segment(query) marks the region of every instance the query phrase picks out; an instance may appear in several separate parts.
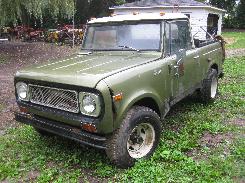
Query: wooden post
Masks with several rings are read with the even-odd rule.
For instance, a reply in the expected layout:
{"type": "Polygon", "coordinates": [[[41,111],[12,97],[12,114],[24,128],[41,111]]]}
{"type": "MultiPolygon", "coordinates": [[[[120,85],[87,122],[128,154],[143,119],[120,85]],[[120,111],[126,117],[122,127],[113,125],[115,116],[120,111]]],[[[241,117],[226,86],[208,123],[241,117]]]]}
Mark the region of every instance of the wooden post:
{"type": "Polygon", "coordinates": [[[73,1],[74,3],[73,16],[73,49],[75,46],[75,11],[76,5],[75,0],[73,1]]]}

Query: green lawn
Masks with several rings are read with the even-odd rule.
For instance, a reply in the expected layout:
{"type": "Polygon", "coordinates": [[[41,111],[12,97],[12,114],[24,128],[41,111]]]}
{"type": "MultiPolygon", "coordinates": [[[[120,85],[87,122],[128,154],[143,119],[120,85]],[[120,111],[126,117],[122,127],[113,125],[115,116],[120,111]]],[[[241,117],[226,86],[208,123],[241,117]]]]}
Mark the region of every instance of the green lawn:
{"type": "Polygon", "coordinates": [[[226,32],[222,34],[227,40],[228,37],[228,42],[231,42],[231,44],[228,44],[227,47],[228,49],[232,49],[245,48],[245,32],[226,32]]]}
{"type": "Polygon", "coordinates": [[[0,103],[0,112],[4,109],[4,105],[0,103]]]}
{"type": "Polygon", "coordinates": [[[8,61],[10,57],[9,55],[4,54],[0,54],[0,65],[5,63],[8,62],[8,61]]]}
{"type": "Polygon", "coordinates": [[[126,170],[122,170],[110,165],[108,160],[104,152],[90,148],[81,147],[80,145],[65,139],[59,137],[49,138],[40,137],[31,127],[25,126],[9,129],[5,135],[0,137],[0,181],[6,180],[10,182],[77,182],[79,181],[86,182],[100,181],[135,182],[240,182],[245,181],[245,128],[244,124],[245,116],[244,112],[245,104],[245,57],[226,60],[225,65],[225,78],[220,81],[219,97],[215,103],[209,105],[205,105],[192,99],[187,99],[176,105],[165,120],[165,129],[162,135],[160,144],[157,150],[151,159],[138,161],[134,167],[126,170]]]}

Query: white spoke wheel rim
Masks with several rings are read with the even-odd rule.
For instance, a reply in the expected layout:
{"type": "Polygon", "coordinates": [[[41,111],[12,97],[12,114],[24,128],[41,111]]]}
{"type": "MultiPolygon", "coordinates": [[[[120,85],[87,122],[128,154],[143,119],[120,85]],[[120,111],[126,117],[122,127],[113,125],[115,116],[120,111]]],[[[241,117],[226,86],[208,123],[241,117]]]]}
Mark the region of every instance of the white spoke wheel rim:
{"type": "Polygon", "coordinates": [[[151,150],[153,146],[155,139],[155,132],[154,128],[151,124],[147,123],[142,123],[138,125],[132,130],[132,131],[127,141],[127,149],[130,156],[131,157],[135,159],[141,158],[147,155],[151,150]]]}
{"type": "Polygon", "coordinates": [[[215,98],[216,96],[218,84],[218,81],[216,77],[212,79],[211,88],[211,98],[215,98]]]}

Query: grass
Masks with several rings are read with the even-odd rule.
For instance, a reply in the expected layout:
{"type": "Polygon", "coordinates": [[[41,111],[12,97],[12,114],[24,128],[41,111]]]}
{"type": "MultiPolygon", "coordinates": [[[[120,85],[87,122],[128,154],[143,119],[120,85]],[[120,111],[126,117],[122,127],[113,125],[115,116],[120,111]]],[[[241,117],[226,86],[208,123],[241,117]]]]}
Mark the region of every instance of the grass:
{"type": "Polygon", "coordinates": [[[244,113],[245,103],[244,99],[245,95],[245,57],[228,59],[225,63],[225,78],[220,81],[219,97],[213,104],[207,105],[198,102],[193,99],[187,99],[176,105],[175,107],[166,118],[160,144],[153,157],[147,160],[142,160],[136,163],[134,167],[126,170],[122,170],[110,165],[108,160],[104,152],[92,148],[82,147],[78,144],[59,137],[50,138],[39,136],[30,126],[23,126],[16,128],[9,129],[5,135],[0,137],[0,181],[19,182],[91,182],[95,181],[116,182],[240,182],[245,181],[245,139],[244,141],[245,129],[244,125],[245,115],[244,113]]]}
{"type": "Polygon", "coordinates": [[[0,113],[4,108],[5,106],[4,105],[0,103],[0,113]]]}
{"type": "Polygon", "coordinates": [[[222,34],[225,38],[229,44],[227,46],[228,49],[232,49],[245,48],[245,32],[226,32],[222,34]]]}
{"type": "Polygon", "coordinates": [[[4,54],[0,54],[0,65],[3,64],[5,64],[7,61],[8,63],[8,61],[10,57],[9,55],[4,54]]]}

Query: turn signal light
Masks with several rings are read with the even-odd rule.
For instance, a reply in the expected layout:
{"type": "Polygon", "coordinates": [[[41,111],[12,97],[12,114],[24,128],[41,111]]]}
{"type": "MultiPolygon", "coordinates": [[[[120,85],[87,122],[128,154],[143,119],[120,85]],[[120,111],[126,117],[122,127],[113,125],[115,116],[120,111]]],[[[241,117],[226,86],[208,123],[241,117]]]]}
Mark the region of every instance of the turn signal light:
{"type": "Polygon", "coordinates": [[[118,94],[114,96],[113,95],[113,100],[116,101],[121,101],[123,98],[123,96],[121,92],[120,94],[118,94]]]}
{"type": "Polygon", "coordinates": [[[160,16],[164,16],[165,14],[165,12],[160,12],[160,16]]]}
{"type": "Polygon", "coordinates": [[[96,133],[97,131],[96,127],[94,125],[85,123],[86,124],[82,124],[82,129],[89,132],[96,133]]]}

